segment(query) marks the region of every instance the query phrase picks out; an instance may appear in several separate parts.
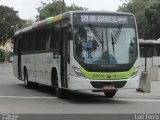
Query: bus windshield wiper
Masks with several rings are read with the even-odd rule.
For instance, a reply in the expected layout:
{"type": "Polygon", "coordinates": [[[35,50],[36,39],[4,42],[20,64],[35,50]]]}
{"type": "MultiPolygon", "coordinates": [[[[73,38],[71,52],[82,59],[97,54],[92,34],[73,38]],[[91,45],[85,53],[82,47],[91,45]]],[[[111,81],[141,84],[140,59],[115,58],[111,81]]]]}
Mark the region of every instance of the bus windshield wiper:
{"type": "Polygon", "coordinates": [[[112,46],[114,54],[115,56],[115,47],[114,46],[117,42],[121,33],[122,27],[122,25],[119,25],[117,30],[116,31],[114,35],[113,35],[111,31],[112,46]]]}
{"type": "Polygon", "coordinates": [[[89,24],[89,26],[91,30],[95,36],[102,45],[102,51],[103,53],[104,46],[103,35],[103,31],[102,33],[102,37],[100,36],[98,32],[92,24],[89,24]]]}
{"type": "Polygon", "coordinates": [[[98,32],[92,24],[89,24],[89,26],[91,30],[100,43],[103,43],[103,39],[101,37],[98,32]]]}

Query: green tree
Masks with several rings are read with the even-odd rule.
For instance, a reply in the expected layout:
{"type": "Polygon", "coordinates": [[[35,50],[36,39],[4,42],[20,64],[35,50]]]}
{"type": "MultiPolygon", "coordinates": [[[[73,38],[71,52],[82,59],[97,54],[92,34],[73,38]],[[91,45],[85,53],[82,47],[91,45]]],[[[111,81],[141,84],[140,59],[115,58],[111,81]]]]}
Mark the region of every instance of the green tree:
{"type": "Polygon", "coordinates": [[[14,26],[19,25],[17,26],[21,27],[21,25],[23,21],[24,20],[21,20],[18,16],[18,12],[16,11],[12,8],[6,6],[2,6],[1,4],[0,9],[0,42],[3,40],[4,41],[8,39],[9,38],[13,37],[14,30],[14,26]]]}
{"type": "Polygon", "coordinates": [[[4,62],[5,60],[5,51],[1,49],[0,50],[0,62],[4,62]]]}
{"type": "Polygon", "coordinates": [[[152,38],[152,34],[151,36],[152,32],[151,25],[148,20],[148,16],[147,18],[145,14],[146,13],[146,9],[147,9],[155,3],[159,2],[159,0],[125,0],[125,2],[122,0],[120,0],[124,2],[124,4],[123,5],[119,7],[118,11],[127,12],[133,13],[135,15],[137,22],[139,37],[139,38],[146,39],[150,39],[152,38]]]}
{"type": "Polygon", "coordinates": [[[151,37],[156,39],[160,38],[160,2],[156,2],[158,3],[155,3],[148,8],[146,9],[145,13],[146,19],[147,17],[148,22],[150,25],[151,33],[151,37]]]}
{"type": "MultiPolygon", "coordinates": [[[[37,16],[37,20],[42,20],[49,17],[58,15],[62,13],[62,0],[52,0],[52,2],[48,3],[46,3],[42,2],[41,5],[42,3],[41,7],[37,8],[38,14],[37,16]]],[[[87,8],[80,7],[75,5],[75,4],[70,5],[72,6],[66,6],[65,2],[64,5],[64,12],[70,11],[83,10],[87,10],[87,8]]]]}
{"type": "Polygon", "coordinates": [[[24,28],[32,25],[33,23],[34,25],[34,20],[30,19],[26,20],[25,19],[23,23],[22,24],[22,28],[24,28]]]}

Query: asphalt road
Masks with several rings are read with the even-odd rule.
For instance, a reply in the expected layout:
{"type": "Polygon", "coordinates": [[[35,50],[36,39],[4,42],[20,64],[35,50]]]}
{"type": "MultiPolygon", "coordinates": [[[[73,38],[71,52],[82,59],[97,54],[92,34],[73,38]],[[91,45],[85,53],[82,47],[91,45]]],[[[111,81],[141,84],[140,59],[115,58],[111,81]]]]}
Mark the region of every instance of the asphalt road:
{"type": "Polygon", "coordinates": [[[49,87],[45,86],[41,86],[37,88],[33,89],[25,89],[22,81],[20,81],[12,75],[12,64],[10,63],[6,63],[4,64],[0,64],[0,113],[27,114],[135,114],[146,113],[150,114],[155,113],[160,113],[160,82],[153,82],[152,85],[152,93],[138,93],[134,90],[120,90],[113,99],[109,99],[105,98],[103,94],[86,93],[84,94],[73,94],[72,92],[72,97],[63,100],[56,97],[53,89],[49,87]]]}

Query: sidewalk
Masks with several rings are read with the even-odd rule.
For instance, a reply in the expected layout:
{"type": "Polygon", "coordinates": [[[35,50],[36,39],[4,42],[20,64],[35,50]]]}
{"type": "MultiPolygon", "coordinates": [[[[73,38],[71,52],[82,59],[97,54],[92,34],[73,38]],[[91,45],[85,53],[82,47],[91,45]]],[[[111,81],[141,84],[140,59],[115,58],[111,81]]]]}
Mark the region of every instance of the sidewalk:
{"type": "Polygon", "coordinates": [[[120,89],[117,93],[115,97],[118,98],[124,98],[128,99],[126,98],[131,99],[159,99],[160,101],[160,81],[151,81],[151,92],[149,93],[136,92],[136,90],[134,89],[120,89]]]}

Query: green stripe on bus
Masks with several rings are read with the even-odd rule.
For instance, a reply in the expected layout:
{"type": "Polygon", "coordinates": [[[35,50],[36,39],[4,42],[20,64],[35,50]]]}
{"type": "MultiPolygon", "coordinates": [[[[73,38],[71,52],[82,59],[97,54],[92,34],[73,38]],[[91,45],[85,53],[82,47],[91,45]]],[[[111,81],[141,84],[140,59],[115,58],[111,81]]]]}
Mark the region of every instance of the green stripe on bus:
{"type": "Polygon", "coordinates": [[[83,68],[81,66],[80,70],[85,77],[89,79],[96,80],[113,80],[126,79],[130,77],[133,73],[135,70],[135,69],[133,66],[129,71],[123,72],[89,72],[83,68]]]}
{"type": "Polygon", "coordinates": [[[47,20],[47,24],[53,23],[53,18],[50,18],[47,20]]]}

